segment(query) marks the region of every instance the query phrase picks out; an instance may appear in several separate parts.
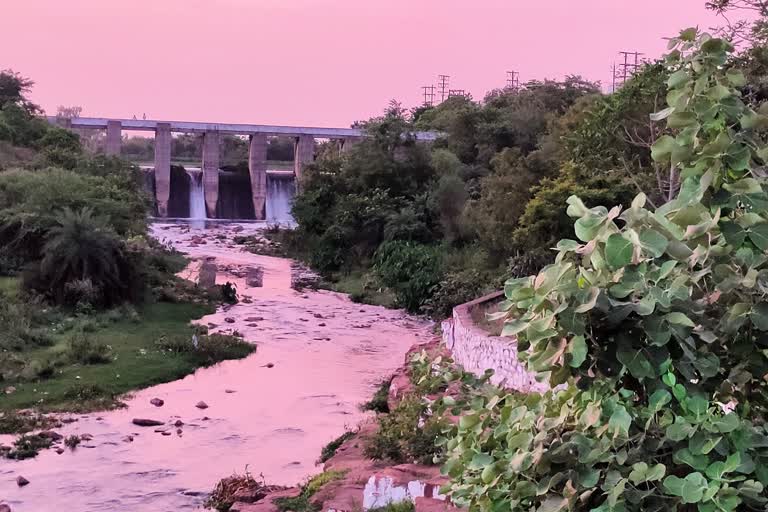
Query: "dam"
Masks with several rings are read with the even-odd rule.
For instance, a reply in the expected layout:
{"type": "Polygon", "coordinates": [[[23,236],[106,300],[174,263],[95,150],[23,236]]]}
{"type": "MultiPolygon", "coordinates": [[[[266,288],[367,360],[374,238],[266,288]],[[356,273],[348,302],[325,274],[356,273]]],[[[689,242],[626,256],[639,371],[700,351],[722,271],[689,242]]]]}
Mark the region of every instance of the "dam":
{"type": "MultiPolygon", "coordinates": [[[[315,139],[334,140],[340,152],[347,151],[357,142],[366,137],[365,131],[357,128],[336,128],[196,122],[83,117],[66,118],[48,117],[50,122],[68,129],[106,130],[105,154],[117,156],[121,154],[122,134],[123,130],[148,131],[154,132],[154,163],[152,177],[144,175],[156,201],[157,217],[175,217],[179,210],[188,210],[186,217],[205,213],[205,218],[252,218],[258,220],[268,220],[268,213],[284,209],[284,205],[268,205],[269,190],[273,190],[276,197],[284,197],[290,188],[279,174],[267,172],[267,153],[268,137],[279,136],[292,138],[294,143],[293,188],[300,186],[303,168],[314,160],[315,139]],[[202,156],[199,174],[173,173],[171,163],[172,133],[196,133],[202,135],[202,156]],[[249,140],[248,173],[242,176],[231,176],[220,170],[219,146],[220,135],[247,136],[249,140]],[[187,187],[194,188],[195,196],[173,198],[174,180],[181,186],[181,180],[187,181],[187,187]],[[222,188],[230,188],[237,193],[226,195],[233,200],[222,201],[222,188]],[[184,174],[175,179],[173,174],[184,174]],[[243,201],[243,192],[248,195],[243,201]],[[237,205],[230,204],[236,199],[237,205]]],[[[418,141],[430,142],[437,138],[437,132],[416,132],[410,135],[418,141]]]]}

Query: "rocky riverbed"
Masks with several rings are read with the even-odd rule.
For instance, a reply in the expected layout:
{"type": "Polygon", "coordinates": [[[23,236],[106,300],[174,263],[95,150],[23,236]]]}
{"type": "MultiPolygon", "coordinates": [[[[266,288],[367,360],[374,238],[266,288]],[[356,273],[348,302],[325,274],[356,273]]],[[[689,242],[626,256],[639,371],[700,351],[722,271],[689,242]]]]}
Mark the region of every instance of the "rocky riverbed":
{"type": "Polygon", "coordinates": [[[5,500],[15,512],[44,512],[56,509],[84,512],[196,510],[220,477],[246,469],[272,483],[290,486],[321,470],[315,463],[322,446],[365,417],[357,406],[369,398],[379,382],[401,364],[408,348],[431,337],[431,324],[398,311],[352,303],[346,296],[331,292],[291,288],[298,269],[287,259],[251,254],[233,243],[234,236],[258,235],[263,225],[224,225],[195,229],[185,225],[155,224],[152,234],[189,255],[194,260],[183,275],[195,280],[204,262],[216,266],[216,283],[234,282],[242,301],[199,320],[213,331],[236,331],[258,346],[256,354],[246,359],[226,362],[173,382],[142,390],[126,400],[127,409],[81,416],[56,431],[63,436],[89,434],[74,450],[45,450],[35,459],[16,461],[0,460],[0,504],[5,500]],[[163,425],[138,426],[133,419],[155,420],[163,425]],[[19,475],[30,481],[26,486],[16,485],[19,475]]]}

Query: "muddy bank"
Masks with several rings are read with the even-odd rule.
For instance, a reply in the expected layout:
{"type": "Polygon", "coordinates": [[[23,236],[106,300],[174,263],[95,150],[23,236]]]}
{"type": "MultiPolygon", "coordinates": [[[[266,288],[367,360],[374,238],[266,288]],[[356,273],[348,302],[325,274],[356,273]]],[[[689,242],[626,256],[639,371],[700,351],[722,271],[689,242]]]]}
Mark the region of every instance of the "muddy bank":
{"type": "Polygon", "coordinates": [[[202,230],[156,224],[154,234],[195,258],[215,257],[218,268],[234,270],[235,274],[218,273],[217,282],[235,282],[240,294],[251,300],[202,319],[200,323],[213,325],[212,330],[236,330],[259,347],[256,354],[244,360],[226,362],[174,382],[140,391],[127,401],[128,409],[84,416],[58,430],[63,435],[90,433],[93,439],[61,454],[47,450],[34,459],[19,462],[0,460],[0,495],[17,511],[46,511],[55,508],[82,511],[137,511],[192,510],[198,507],[204,496],[223,475],[246,468],[273,483],[291,485],[321,470],[314,463],[323,445],[364,418],[357,405],[369,398],[379,381],[400,365],[408,348],[430,336],[431,325],[397,311],[352,303],[344,296],[332,292],[290,289],[291,267],[290,260],[250,254],[231,244],[232,236],[252,233],[258,226],[231,226],[202,230]],[[263,287],[248,287],[240,267],[261,267],[263,287]],[[163,421],[170,436],[155,431],[156,427],[141,427],[131,424],[135,417],[163,421]],[[16,485],[16,476],[24,475],[32,483],[21,488],[16,485]],[[162,408],[149,403],[154,397],[164,400],[162,408]],[[202,400],[210,407],[203,410],[194,406],[202,400]],[[183,423],[180,434],[173,424],[179,420],[183,423]]]}

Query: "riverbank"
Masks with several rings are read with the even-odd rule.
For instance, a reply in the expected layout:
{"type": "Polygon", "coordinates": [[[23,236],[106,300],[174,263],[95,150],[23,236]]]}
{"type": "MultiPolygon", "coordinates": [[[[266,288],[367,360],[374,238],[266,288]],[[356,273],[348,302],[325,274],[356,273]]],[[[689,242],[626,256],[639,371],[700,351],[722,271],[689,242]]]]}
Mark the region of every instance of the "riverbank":
{"type": "Polygon", "coordinates": [[[57,507],[81,511],[155,510],[194,510],[223,475],[250,470],[279,485],[292,485],[320,471],[315,462],[323,446],[368,416],[358,406],[372,395],[376,387],[399,366],[408,348],[431,336],[432,323],[393,310],[353,303],[344,295],[326,291],[297,291],[291,288],[291,260],[248,254],[233,243],[233,237],[256,233],[265,227],[229,225],[198,229],[180,225],[154,225],[152,233],[188,255],[196,265],[211,257],[218,268],[217,283],[233,282],[237,287],[241,303],[202,318],[199,322],[213,333],[238,331],[245,339],[258,345],[258,352],[244,360],[224,362],[178,380],[139,391],[125,401],[126,409],[75,417],[56,431],[63,436],[88,436],[74,451],[43,451],[37,458],[23,461],[0,461],[0,481],[9,491],[3,496],[14,510],[46,510],[55,502],[57,507]],[[242,269],[257,266],[263,273],[262,287],[249,286],[242,269]],[[156,427],[139,427],[132,423],[135,418],[154,419],[162,424],[156,427]],[[22,475],[32,483],[24,487],[16,487],[15,478],[22,475]],[[160,408],[151,404],[154,397],[164,401],[160,408]],[[203,401],[208,408],[195,407],[203,401]]]}

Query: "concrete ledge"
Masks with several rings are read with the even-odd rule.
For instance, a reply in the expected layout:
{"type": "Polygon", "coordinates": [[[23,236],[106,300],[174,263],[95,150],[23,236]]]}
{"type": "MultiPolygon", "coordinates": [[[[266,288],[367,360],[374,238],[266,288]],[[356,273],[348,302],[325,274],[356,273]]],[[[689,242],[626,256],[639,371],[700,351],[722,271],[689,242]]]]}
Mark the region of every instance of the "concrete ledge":
{"type": "Polygon", "coordinates": [[[518,360],[517,341],[515,337],[492,336],[485,330],[477,326],[472,317],[472,311],[477,308],[499,300],[504,294],[500,291],[479,298],[453,308],[453,317],[441,322],[443,343],[451,351],[454,361],[468,371],[479,376],[483,375],[486,369],[495,370],[491,382],[509,389],[525,393],[534,392],[547,392],[550,388],[549,384],[536,381],[534,374],[527,371],[523,363],[518,360]]]}

